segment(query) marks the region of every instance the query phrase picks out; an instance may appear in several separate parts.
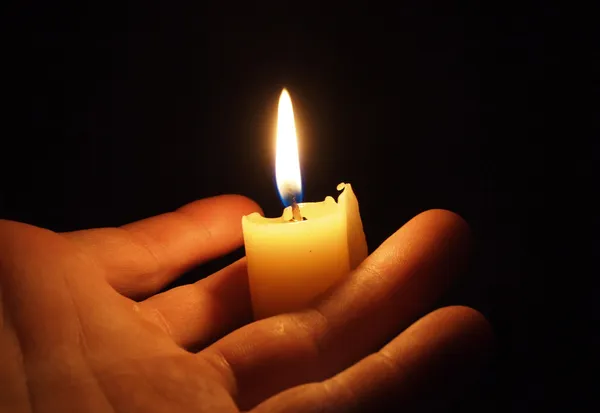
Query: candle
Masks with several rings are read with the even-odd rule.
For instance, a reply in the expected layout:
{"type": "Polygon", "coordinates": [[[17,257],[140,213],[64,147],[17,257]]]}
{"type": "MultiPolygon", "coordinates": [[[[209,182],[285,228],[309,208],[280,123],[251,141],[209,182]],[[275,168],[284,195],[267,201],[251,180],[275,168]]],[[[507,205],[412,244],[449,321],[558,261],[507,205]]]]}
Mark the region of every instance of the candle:
{"type": "Polygon", "coordinates": [[[289,93],[284,89],[279,100],[277,129],[276,170],[277,187],[285,208],[280,218],[266,218],[256,213],[243,217],[242,222],[251,297],[254,316],[258,319],[303,308],[359,265],[368,253],[360,216],[358,202],[350,184],[339,184],[337,189],[342,191],[337,202],[329,195],[323,202],[301,203],[302,186],[293,109],[289,93]]]}

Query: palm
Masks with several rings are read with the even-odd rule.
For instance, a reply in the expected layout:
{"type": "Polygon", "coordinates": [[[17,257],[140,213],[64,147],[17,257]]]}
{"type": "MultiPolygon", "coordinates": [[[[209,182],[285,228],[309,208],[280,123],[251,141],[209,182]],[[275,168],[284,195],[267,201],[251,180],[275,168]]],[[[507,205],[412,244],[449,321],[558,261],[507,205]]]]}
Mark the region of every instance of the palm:
{"type": "Polygon", "coordinates": [[[399,231],[350,278],[311,309],[251,323],[245,264],[243,260],[195,284],[152,295],[183,270],[232,249],[240,244],[239,216],[256,208],[251,202],[239,197],[220,197],[188,205],[178,212],[134,223],[122,229],[89,230],[61,235],[16,223],[3,223],[0,244],[0,261],[3,320],[1,381],[0,404],[14,411],[159,412],[226,412],[255,406],[266,411],[308,411],[330,405],[333,412],[358,408],[398,386],[407,390],[398,397],[406,400],[422,391],[418,373],[411,374],[411,383],[402,386],[403,374],[412,369],[425,375],[429,370],[449,365],[440,354],[467,354],[487,340],[487,325],[474,311],[462,308],[441,310],[419,321],[402,335],[392,339],[428,308],[451,276],[464,247],[464,224],[448,213],[434,212],[399,231]],[[405,365],[403,369],[393,369],[393,363],[405,365]]]}

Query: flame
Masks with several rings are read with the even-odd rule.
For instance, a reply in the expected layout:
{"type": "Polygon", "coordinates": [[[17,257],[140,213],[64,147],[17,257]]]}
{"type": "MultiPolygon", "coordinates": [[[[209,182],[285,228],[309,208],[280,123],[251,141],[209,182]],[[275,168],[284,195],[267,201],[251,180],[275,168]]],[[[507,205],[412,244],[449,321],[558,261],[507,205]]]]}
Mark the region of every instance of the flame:
{"type": "Polygon", "coordinates": [[[279,194],[281,199],[285,206],[291,205],[294,198],[296,202],[301,202],[302,194],[302,187],[297,138],[292,102],[288,92],[284,87],[279,100],[277,126],[276,155],[276,181],[279,194]]]}

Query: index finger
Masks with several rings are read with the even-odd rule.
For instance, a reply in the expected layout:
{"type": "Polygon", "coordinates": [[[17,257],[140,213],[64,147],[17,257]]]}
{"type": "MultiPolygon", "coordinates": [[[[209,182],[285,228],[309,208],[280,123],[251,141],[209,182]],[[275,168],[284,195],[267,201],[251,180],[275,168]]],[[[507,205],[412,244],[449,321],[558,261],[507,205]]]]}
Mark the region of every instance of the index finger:
{"type": "Polygon", "coordinates": [[[115,228],[101,228],[64,233],[63,235],[77,244],[84,252],[92,257],[105,271],[107,280],[118,292],[133,298],[140,298],[156,292],[189,268],[227,253],[242,245],[241,217],[256,211],[261,211],[257,204],[245,197],[237,195],[224,195],[199,200],[186,205],[174,211],[115,228]]]}

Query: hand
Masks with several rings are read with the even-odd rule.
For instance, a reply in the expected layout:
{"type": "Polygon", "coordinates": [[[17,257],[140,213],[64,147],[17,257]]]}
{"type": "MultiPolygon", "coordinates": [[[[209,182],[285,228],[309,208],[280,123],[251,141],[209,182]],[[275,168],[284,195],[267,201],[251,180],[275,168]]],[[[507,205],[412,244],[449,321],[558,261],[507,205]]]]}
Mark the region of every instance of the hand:
{"type": "Polygon", "coordinates": [[[440,389],[449,389],[481,362],[491,341],[491,331],[485,319],[476,311],[465,307],[447,307],[424,315],[456,275],[466,257],[469,230],[463,220],[450,212],[434,210],[420,214],[395,233],[354,272],[312,307],[303,311],[252,322],[246,270],[244,259],[196,283],[155,294],[184,271],[242,245],[240,216],[260,209],[251,201],[239,196],[221,196],[190,203],[177,211],[116,228],[94,229],[61,234],[15,222],[0,220],[0,412],[231,412],[252,408],[257,412],[326,412],[371,411],[391,396],[405,411],[414,403],[421,411],[425,401],[437,400],[440,389]]]}

